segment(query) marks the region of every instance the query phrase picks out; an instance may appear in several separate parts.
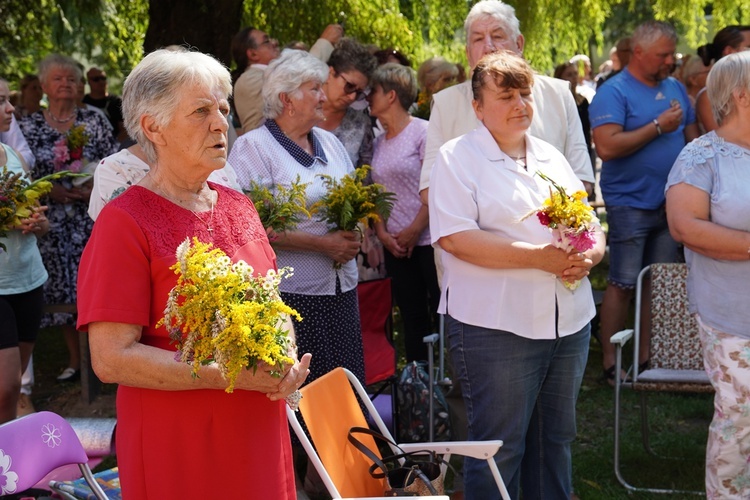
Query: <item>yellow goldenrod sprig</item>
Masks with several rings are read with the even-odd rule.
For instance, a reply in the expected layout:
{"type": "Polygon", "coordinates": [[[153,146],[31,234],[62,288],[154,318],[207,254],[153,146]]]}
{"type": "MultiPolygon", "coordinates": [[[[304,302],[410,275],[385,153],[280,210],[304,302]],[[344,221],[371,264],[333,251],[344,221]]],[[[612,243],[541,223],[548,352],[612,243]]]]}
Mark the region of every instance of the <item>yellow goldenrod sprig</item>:
{"type": "Polygon", "coordinates": [[[292,275],[292,269],[269,270],[265,276],[256,276],[253,268],[244,261],[233,262],[222,250],[193,238],[192,242],[187,238],[176,251],[177,262],[170,268],[179,276],[177,284],[170,293],[163,317],[156,326],[166,326],[171,340],[177,344],[180,361],[193,364],[193,375],[197,377],[201,365],[216,363],[222,375],[228,383],[226,391],[232,393],[237,376],[243,368],[256,370],[260,362],[275,367],[277,373],[281,373],[285,365],[295,362],[289,355],[292,341],[284,327],[286,317],[290,315],[301,321],[299,314],[281,300],[277,287],[283,277],[292,275]]]}
{"type": "Polygon", "coordinates": [[[368,164],[356,169],[354,173],[345,176],[339,180],[327,175],[321,175],[328,189],[326,195],[312,206],[312,211],[320,214],[322,219],[339,230],[352,231],[356,228],[358,223],[375,222],[389,217],[395,198],[395,194],[387,191],[381,184],[373,183],[365,185],[364,181],[370,169],[368,164]]]}

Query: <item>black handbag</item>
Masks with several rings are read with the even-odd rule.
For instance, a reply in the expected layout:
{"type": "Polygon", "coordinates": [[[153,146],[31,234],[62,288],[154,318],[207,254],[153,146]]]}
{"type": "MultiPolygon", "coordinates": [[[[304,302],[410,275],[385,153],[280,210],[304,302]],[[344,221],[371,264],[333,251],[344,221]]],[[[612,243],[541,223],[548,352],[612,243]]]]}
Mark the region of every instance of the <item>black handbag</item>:
{"type": "Polygon", "coordinates": [[[405,452],[389,439],[379,433],[366,428],[358,427],[352,427],[348,434],[348,440],[361,452],[374,462],[369,471],[371,476],[378,479],[385,478],[386,482],[385,496],[427,496],[444,494],[444,486],[441,465],[445,462],[433,452],[426,450],[411,452],[405,452]],[[400,453],[381,458],[356,438],[354,434],[365,434],[371,436],[377,441],[387,443],[399,449],[400,453]],[[399,461],[404,458],[403,464],[399,461]]]}

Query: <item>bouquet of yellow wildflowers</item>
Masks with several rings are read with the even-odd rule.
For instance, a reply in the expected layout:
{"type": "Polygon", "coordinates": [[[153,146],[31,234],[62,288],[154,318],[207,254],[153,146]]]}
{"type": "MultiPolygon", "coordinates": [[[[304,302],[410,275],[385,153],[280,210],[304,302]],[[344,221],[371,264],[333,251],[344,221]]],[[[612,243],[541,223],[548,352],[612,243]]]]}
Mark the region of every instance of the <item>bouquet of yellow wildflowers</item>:
{"type": "MultiPolygon", "coordinates": [[[[326,175],[321,175],[328,189],[327,193],[310,208],[313,213],[320,213],[322,220],[333,225],[335,230],[351,231],[359,230],[359,223],[376,222],[389,217],[395,197],[394,193],[386,191],[384,186],[376,183],[363,184],[370,169],[370,165],[364,165],[351,174],[345,176],[338,180],[326,175]]],[[[334,263],[335,268],[341,268],[340,263],[334,263]]]]}
{"type": "Polygon", "coordinates": [[[276,233],[295,229],[303,217],[310,219],[311,215],[306,206],[306,190],[308,183],[301,183],[299,174],[296,180],[289,188],[281,185],[276,185],[273,191],[251,180],[250,189],[244,192],[251,200],[255,206],[262,224],[264,228],[272,228],[276,233]]]}
{"type": "MultiPolygon", "coordinates": [[[[585,201],[589,195],[584,191],[577,191],[570,195],[566,192],[564,188],[542,172],[536,171],[537,175],[551,184],[549,198],[546,199],[541,207],[524,216],[522,220],[535,214],[541,224],[549,228],[553,236],[553,245],[567,252],[574,250],[578,252],[584,252],[594,247],[596,242],[595,233],[595,223],[597,219],[592,209],[585,201]]],[[[575,290],[580,285],[580,281],[573,283],[563,282],[568,289],[575,290]]]]}
{"type": "MultiPolygon", "coordinates": [[[[59,171],[32,182],[27,175],[19,173],[11,173],[5,165],[0,173],[0,237],[7,235],[7,231],[19,225],[22,219],[30,217],[40,198],[50,192],[53,186],[51,181],[60,179],[64,177],[69,177],[89,176],[86,174],[77,174],[67,171],[59,171]]],[[[6,250],[5,245],[0,242],[0,249],[6,250]]]]}
{"type": "Polygon", "coordinates": [[[321,175],[328,189],[326,195],[312,206],[312,211],[321,214],[323,220],[335,226],[336,230],[354,231],[360,222],[365,223],[370,221],[375,222],[389,217],[396,194],[385,191],[384,185],[373,183],[364,186],[363,182],[370,170],[370,166],[364,165],[339,180],[327,175],[321,175]]]}
{"type": "Polygon", "coordinates": [[[295,362],[288,353],[296,347],[283,327],[287,314],[302,320],[296,311],[282,302],[278,290],[279,280],[292,274],[291,268],[283,268],[279,271],[269,270],[265,276],[255,276],[253,268],[244,261],[233,263],[222,250],[193,238],[192,243],[189,238],[179,245],[176,253],[177,261],[171,268],[179,276],[177,284],[170,293],[163,317],[156,326],[164,325],[178,348],[178,360],[192,364],[193,376],[197,376],[201,365],[216,363],[228,385],[225,392],[232,393],[235,381],[242,369],[256,369],[261,362],[276,368],[276,374],[280,373],[285,365],[295,362]]]}

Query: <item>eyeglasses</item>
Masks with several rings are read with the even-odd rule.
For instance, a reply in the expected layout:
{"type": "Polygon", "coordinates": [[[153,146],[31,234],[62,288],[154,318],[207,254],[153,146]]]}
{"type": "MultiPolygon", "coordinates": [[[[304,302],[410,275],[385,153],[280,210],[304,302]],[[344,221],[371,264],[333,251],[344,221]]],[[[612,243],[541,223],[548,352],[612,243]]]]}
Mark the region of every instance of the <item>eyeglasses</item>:
{"type": "Polygon", "coordinates": [[[347,80],[340,72],[336,74],[345,81],[344,90],[345,94],[355,94],[355,101],[360,101],[366,98],[370,93],[370,88],[362,89],[358,88],[355,84],[347,80]]]}
{"type": "Polygon", "coordinates": [[[107,76],[94,76],[96,77],[91,77],[89,78],[90,82],[100,82],[107,81],[107,76]]]}

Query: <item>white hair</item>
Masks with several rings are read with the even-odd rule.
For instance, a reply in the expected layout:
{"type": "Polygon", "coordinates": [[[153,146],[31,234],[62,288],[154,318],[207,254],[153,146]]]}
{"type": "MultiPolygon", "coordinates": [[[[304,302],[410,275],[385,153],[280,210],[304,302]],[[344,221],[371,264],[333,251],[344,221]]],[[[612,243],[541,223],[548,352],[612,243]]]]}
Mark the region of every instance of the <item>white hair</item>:
{"type": "Polygon", "coordinates": [[[78,82],[82,79],[82,72],[78,62],[74,58],[59,54],[50,54],[43,59],[39,64],[38,69],[40,83],[47,84],[46,80],[50,72],[53,68],[62,68],[70,71],[78,82]]]}
{"type": "Polygon", "coordinates": [[[123,87],[122,108],[124,123],[129,135],[140,145],[150,162],[156,161],[156,151],[153,144],[141,128],[141,116],[150,115],[159,126],[166,126],[172,119],[180,98],[180,89],[193,85],[200,85],[229,97],[232,91],[231,78],[227,69],[211,55],[180,49],[160,49],[149,54],[137,65],[126,79],[123,87]]]}
{"type": "Polygon", "coordinates": [[[735,93],[742,90],[750,92],[750,52],[744,51],[725,56],[715,63],[708,75],[706,86],[713,117],[720,126],[730,114],[736,112],[735,93]]]}
{"type": "Polygon", "coordinates": [[[471,25],[477,20],[483,17],[490,17],[501,23],[504,29],[515,42],[521,34],[519,22],[515,14],[515,8],[498,0],[482,0],[474,5],[471,9],[465,20],[464,27],[465,34],[468,41],[471,25]]]}
{"type": "Polygon", "coordinates": [[[327,65],[315,57],[304,51],[285,49],[278,58],[272,61],[265,70],[262,94],[265,118],[276,119],[283,111],[284,107],[279,95],[284,93],[290,96],[299,95],[299,89],[303,84],[311,81],[322,84],[327,80],[329,70],[327,65]]]}

